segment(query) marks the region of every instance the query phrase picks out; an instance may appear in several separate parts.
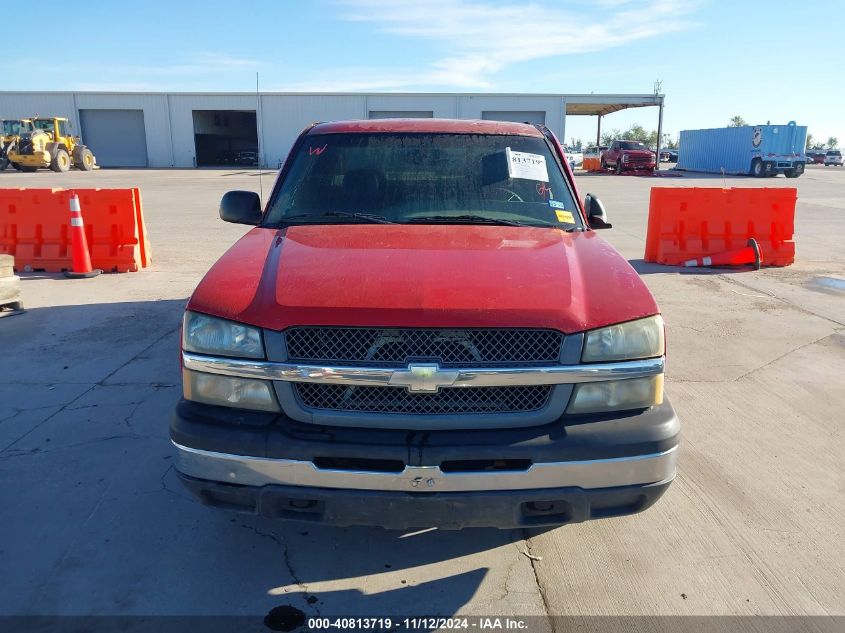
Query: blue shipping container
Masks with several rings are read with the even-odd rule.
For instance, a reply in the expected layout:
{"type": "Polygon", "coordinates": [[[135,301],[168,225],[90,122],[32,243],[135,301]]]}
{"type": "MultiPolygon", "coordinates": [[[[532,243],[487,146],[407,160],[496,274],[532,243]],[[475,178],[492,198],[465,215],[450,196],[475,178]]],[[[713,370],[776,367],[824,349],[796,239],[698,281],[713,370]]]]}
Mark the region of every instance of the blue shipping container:
{"type": "Polygon", "coordinates": [[[681,131],[679,142],[679,155],[677,169],[691,171],[762,176],[783,173],[790,177],[797,177],[803,173],[806,162],[805,149],[807,128],[791,122],[785,125],[764,125],[681,131]]]}

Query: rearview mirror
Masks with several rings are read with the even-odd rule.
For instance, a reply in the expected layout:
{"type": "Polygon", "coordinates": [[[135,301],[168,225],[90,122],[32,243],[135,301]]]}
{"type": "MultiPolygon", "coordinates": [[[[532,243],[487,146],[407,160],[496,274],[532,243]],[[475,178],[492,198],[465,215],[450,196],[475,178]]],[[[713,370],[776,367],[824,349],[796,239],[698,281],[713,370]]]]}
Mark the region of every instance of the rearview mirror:
{"type": "Polygon", "coordinates": [[[255,225],[260,222],[262,215],[260,198],[257,193],[250,191],[232,191],[225,193],[220,203],[219,212],[220,218],[227,222],[250,225],[255,225]]]}
{"type": "Polygon", "coordinates": [[[608,229],[613,227],[607,220],[607,215],[604,207],[601,201],[592,194],[585,195],[585,203],[584,205],[589,224],[592,229],[608,229]]]}

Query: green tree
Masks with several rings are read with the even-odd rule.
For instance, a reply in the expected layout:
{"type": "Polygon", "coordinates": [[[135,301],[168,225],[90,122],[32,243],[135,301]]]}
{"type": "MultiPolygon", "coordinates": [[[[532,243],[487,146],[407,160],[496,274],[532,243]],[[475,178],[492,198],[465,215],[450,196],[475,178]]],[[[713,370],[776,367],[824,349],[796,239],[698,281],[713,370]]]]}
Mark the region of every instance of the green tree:
{"type": "Polygon", "coordinates": [[[641,124],[633,124],[623,135],[625,139],[635,141],[646,142],[649,140],[650,134],[641,124]]]}
{"type": "Polygon", "coordinates": [[[837,149],[838,147],[839,142],[837,137],[828,137],[826,145],[828,149],[837,149]]]}
{"type": "Polygon", "coordinates": [[[806,149],[809,150],[814,148],[813,146],[814,138],[812,134],[808,132],[806,139],[806,149]]]}
{"type": "Polygon", "coordinates": [[[570,140],[569,148],[573,150],[578,152],[582,151],[583,146],[583,142],[580,138],[576,139],[575,137],[571,137],[570,140]]]}
{"type": "Polygon", "coordinates": [[[639,124],[632,124],[628,130],[623,133],[621,138],[629,140],[642,142],[650,147],[656,146],[657,142],[657,132],[653,130],[649,131],[639,124]]]}
{"type": "Polygon", "coordinates": [[[600,144],[603,146],[608,146],[615,140],[619,139],[622,135],[619,129],[615,128],[607,132],[603,133],[600,137],[600,144]]]}
{"type": "Polygon", "coordinates": [[[748,125],[742,116],[738,115],[731,117],[728,127],[740,127],[748,125]]]}

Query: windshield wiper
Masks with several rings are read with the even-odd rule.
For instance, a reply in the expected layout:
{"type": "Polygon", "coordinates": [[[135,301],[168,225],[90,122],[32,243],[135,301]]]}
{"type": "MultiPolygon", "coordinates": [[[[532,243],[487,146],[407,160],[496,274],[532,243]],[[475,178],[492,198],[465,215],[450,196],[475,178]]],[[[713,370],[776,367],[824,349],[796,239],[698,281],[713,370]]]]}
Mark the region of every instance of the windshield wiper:
{"type": "Polygon", "coordinates": [[[554,226],[550,223],[539,220],[535,223],[530,223],[517,220],[498,218],[494,218],[472,214],[454,215],[440,215],[418,216],[407,219],[408,223],[442,222],[469,223],[488,224],[525,227],[535,226],[554,226]]]}
{"type": "Polygon", "coordinates": [[[392,224],[397,223],[381,215],[359,212],[350,212],[334,210],[319,214],[299,214],[288,216],[281,216],[280,222],[298,221],[305,220],[313,220],[318,221],[324,218],[331,217],[346,217],[371,223],[392,224]]]}
{"type": "Polygon", "coordinates": [[[391,224],[395,224],[397,223],[381,215],[362,212],[350,212],[334,210],[326,212],[323,216],[346,217],[369,221],[374,223],[391,224]]]}

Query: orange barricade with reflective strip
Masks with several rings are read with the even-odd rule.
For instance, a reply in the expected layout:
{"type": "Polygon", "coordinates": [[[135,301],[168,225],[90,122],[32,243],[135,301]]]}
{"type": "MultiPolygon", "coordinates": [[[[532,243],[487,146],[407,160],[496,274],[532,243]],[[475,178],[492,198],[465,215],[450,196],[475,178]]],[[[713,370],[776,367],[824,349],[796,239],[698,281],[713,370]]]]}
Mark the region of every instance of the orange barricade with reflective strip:
{"type": "Polygon", "coordinates": [[[587,171],[600,171],[600,159],[591,157],[589,158],[584,158],[582,168],[587,171]]]}
{"type": "Polygon", "coordinates": [[[15,256],[17,270],[59,272],[71,269],[71,244],[68,207],[71,194],[76,193],[79,198],[92,265],[108,272],[133,272],[150,265],[152,261],[151,249],[144,221],[139,188],[127,189],[0,189],[0,252],[15,256]]]}
{"type": "Polygon", "coordinates": [[[685,261],[745,247],[751,237],[760,245],[763,266],[785,266],[793,263],[795,254],[794,233],[794,216],[797,193],[796,188],[682,188],[652,187],[651,192],[644,261],[672,265],[682,265],[685,261]]]}

